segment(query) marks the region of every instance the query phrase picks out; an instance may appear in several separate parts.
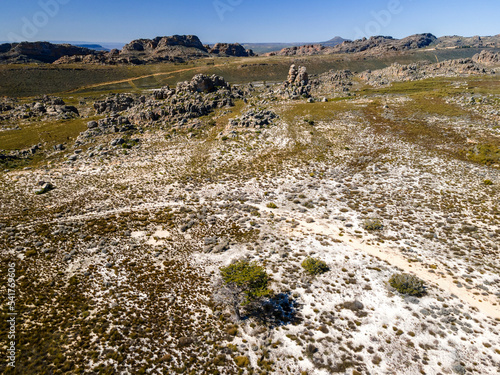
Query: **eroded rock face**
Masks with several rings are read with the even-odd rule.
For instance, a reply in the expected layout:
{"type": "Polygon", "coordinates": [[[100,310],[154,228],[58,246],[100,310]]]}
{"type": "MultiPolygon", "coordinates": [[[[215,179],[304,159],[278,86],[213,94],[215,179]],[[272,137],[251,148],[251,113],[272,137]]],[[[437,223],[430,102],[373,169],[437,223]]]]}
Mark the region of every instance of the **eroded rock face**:
{"type": "Polygon", "coordinates": [[[306,67],[300,66],[302,67],[297,68],[295,65],[291,65],[288,75],[287,81],[289,84],[301,86],[305,86],[309,83],[309,79],[306,67]]]}
{"type": "Polygon", "coordinates": [[[277,94],[286,99],[296,99],[300,97],[309,97],[310,95],[311,86],[309,84],[309,79],[306,67],[296,67],[295,65],[291,65],[288,75],[287,79],[284,83],[282,88],[278,90],[277,94]]]}
{"type": "Polygon", "coordinates": [[[255,55],[252,50],[246,50],[241,44],[237,43],[217,43],[211,48],[207,48],[209,53],[219,55],[225,56],[246,57],[255,55]]]}
{"type": "Polygon", "coordinates": [[[218,75],[207,76],[203,74],[197,74],[190,81],[180,82],[177,86],[177,91],[186,91],[203,93],[207,93],[214,92],[218,88],[223,88],[228,86],[223,77],[217,76],[218,75]]]}
{"type": "Polygon", "coordinates": [[[56,117],[59,119],[68,119],[74,117],[79,116],[79,112],[77,108],[73,106],[66,105],[62,98],[46,96],[37,99],[31,103],[19,104],[14,101],[4,100],[0,101],[0,121],[5,120],[27,119],[37,117],[43,118],[48,117],[56,117]]]}
{"type": "Polygon", "coordinates": [[[90,121],[87,125],[87,130],[80,134],[77,141],[80,144],[84,144],[94,137],[107,134],[141,131],[141,127],[156,123],[179,129],[190,128],[196,128],[202,125],[197,119],[208,114],[215,109],[234,105],[233,99],[242,97],[243,93],[239,89],[230,87],[222,77],[216,75],[208,76],[199,73],[189,81],[180,82],[174,90],[167,86],[155,90],[151,95],[119,94],[111,95],[94,103],[95,114],[107,114],[107,117],[98,121],[90,121]]]}
{"type": "Polygon", "coordinates": [[[54,44],[47,42],[23,42],[19,43],[8,43],[0,45],[0,63],[30,63],[35,62],[52,63],[64,56],[72,56],[79,55],[83,56],[96,54],[96,51],[86,48],[79,47],[68,44],[54,44]]]}
{"type": "Polygon", "coordinates": [[[403,65],[396,63],[387,68],[376,71],[368,71],[358,74],[360,78],[373,86],[382,86],[391,84],[392,82],[420,80],[420,79],[436,77],[451,77],[473,75],[495,74],[495,72],[478,63],[472,59],[458,59],[456,60],[449,60],[434,64],[430,64],[427,62],[421,62],[408,65],[403,65]]]}
{"type": "Polygon", "coordinates": [[[77,63],[102,64],[132,64],[137,65],[150,63],[169,62],[182,62],[194,59],[209,57],[213,55],[243,57],[254,56],[253,50],[247,50],[239,44],[218,43],[212,47],[204,46],[198,37],[194,35],[175,35],[171,36],[157,37],[153,39],[141,39],[135,40],[125,45],[121,51],[115,50],[108,52],[96,52],[86,55],[73,55],[63,56],[54,63],[58,64],[77,63]]]}
{"type": "Polygon", "coordinates": [[[175,35],[171,36],[157,37],[153,39],[143,39],[135,40],[128,44],[123,47],[122,53],[131,52],[135,52],[148,51],[153,52],[161,50],[167,47],[180,46],[198,49],[202,51],[207,52],[205,48],[198,37],[194,35],[175,35]]]}
{"type": "Polygon", "coordinates": [[[135,98],[131,96],[124,94],[115,94],[117,95],[112,95],[101,101],[94,102],[94,108],[97,114],[101,114],[107,112],[119,112],[124,111],[141,102],[144,102],[145,97],[135,98]]]}
{"type": "Polygon", "coordinates": [[[402,51],[426,47],[438,40],[434,35],[427,33],[413,35],[399,40],[389,36],[377,36],[351,41],[346,41],[334,47],[327,47],[320,45],[307,45],[282,49],[281,51],[269,53],[265,55],[280,55],[284,56],[299,55],[337,54],[338,53],[353,53],[378,54],[382,53],[402,51]]]}
{"type": "Polygon", "coordinates": [[[474,55],[472,59],[474,62],[488,66],[500,65],[500,53],[484,50],[481,53],[474,55]]]}

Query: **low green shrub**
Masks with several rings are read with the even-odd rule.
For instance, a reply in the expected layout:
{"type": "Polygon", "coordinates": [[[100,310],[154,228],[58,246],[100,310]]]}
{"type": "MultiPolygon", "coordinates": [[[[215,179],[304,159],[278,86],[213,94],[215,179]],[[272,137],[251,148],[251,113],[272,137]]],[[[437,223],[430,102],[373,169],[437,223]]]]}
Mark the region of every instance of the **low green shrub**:
{"type": "Polygon", "coordinates": [[[394,288],[401,294],[420,297],[426,293],[426,287],[424,281],[415,276],[410,274],[406,274],[402,273],[402,274],[393,274],[389,280],[389,284],[394,288]]]}
{"type": "Polygon", "coordinates": [[[325,262],[316,258],[308,257],[303,261],[301,265],[304,269],[307,274],[312,275],[319,275],[325,273],[330,270],[329,269],[329,268],[325,262]]]}
{"type": "Polygon", "coordinates": [[[383,225],[380,219],[368,219],[364,221],[363,225],[364,229],[365,229],[369,231],[380,230],[382,230],[384,226],[383,225]]]}
{"type": "Polygon", "coordinates": [[[247,367],[250,363],[249,358],[245,356],[237,356],[234,360],[237,366],[240,367],[247,367]]]}

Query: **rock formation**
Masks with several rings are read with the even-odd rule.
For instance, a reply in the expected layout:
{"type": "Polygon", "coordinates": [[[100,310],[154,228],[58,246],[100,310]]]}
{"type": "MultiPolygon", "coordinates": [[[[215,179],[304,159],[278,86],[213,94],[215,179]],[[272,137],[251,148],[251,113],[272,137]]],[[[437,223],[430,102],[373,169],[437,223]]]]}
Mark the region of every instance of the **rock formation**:
{"type": "Polygon", "coordinates": [[[233,105],[233,99],[242,98],[242,93],[239,89],[230,87],[222,77],[216,75],[208,76],[199,73],[189,81],[179,82],[174,90],[167,86],[154,91],[151,95],[117,94],[111,95],[94,103],[95,114],[107,114],[105,118],[95,121],[88,122],[86,131],[80,134],[78,140],[79,145],[84,144],[94,137],[104,134],[122,133],[137,130],[139,126],[143,126],[157,122],[179,129],[198,126],[196,122],[197,118],[207,115],[215,109],[233,105]]]}
{"type": "Polygon", "coordinates": [[[329,54],[354,53],[377,54],[391,52],[396,52],[421,48],[429,46],[437,40],[436,36],[428,34],[419,34],[410,36],[401,40],[395,39],[389,36],[376,36],[369,39],[365,38],[354,41],[346,41],[334,47],[327,47],[320,45],[308,45],[297,47],[286,48],[280,51],[266,54],[270,56],[277,55],[287,56],[294,55],[308,55],[329,54]]]}
{"type": "Polygon", "coordinates": [[[191,35],[175,35],[171,36],[157,37],[153,39],[139,39],[126,44],[121,51],[116,49],[109,51],[96,50],[65,44],[54,44],[46,42],[26,42],[0,45],[0,63],[44,63],[65,64],[74,63],[114,65],[119,64],[131,64],[135,65],[152,63],[173,62],[180,62],[213,56],[228,56],[243,57],[254,56],[253,52],[236,43],[232,44],[218,43],[212,47],[205,47],[197,36],[191,35]]]}
{"type": "Polygon", "coordinates": [[[453,77],[475,75],[496,74],[493,70],[487,69],[482,65],[476,62],[472,59],[457,59],[455,60],[447,60],[439,63],[431,64],[428,62],[421,62],[408,65],[403,65],[396,63],[387,68],[375,71],[367,71],[359,74],[359,78],[365,81],[372,86],[384,86],[389,85],[393,82],[411,81],[435,77],[453,77]]]}
{"type": "Polygon", "coordinates": [[[78,55],[81,56],[94,55],[96,51],[86,48],[78,47],[68,44],[54,44],[46,42],[36,42],[32,43],[28,42],[23,42],[19,43],[8,43],[0,45],[0,63],[31,63],[35,62],[52,63],[64,56],[68,56],[69,57],[78,55]]]}
{"type": "Polygon", "coordinates": [[[283,98],[290,99],[297,99],[300,97],[309,97],[310,95],[311,86],[309,84],[309,79],[308,74],[306,68],[302,66],[297,68],[295,65],[291,65],[288,75],[287,80],[283,84],[282,88],[276,93],[283,98]]]}
{"type": "Polygon", "coordinates": [[[241,44],[237,43],[227,44],[229,43],[217,43],[212,47],[206,46],[207,50],[211,54],[222,56],[226,56],[245,57],[253,56],[255,55],[252,50],[246,50],[241,44]]]}
{"type": "Polygon", "coordinates": [[[302,86],[306,86],[307,85],[309,81],[308,74],[306,69],[307,68],[302,66],[297,69],[296,65],[291,65],[288,75],[287,82],[292,85],[302,86]]]}
{"type": "Polygon", "coordinates": [[[484,50],[481,53],[474,55],[472,59],[475,62],[488,66],[500,65],[500,53],[484,50]]]}

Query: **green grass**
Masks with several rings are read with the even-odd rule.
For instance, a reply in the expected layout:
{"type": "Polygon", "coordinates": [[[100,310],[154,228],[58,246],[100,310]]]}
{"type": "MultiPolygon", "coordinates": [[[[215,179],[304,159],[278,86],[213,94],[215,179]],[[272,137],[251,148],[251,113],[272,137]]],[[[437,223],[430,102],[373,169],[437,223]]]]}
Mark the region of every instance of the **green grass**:
{"type": "Polygon", "coordinates": [[[485,144],[480,144],[472,148],[467,155],[470,160],[478,163],[487,165],[500,164],[500,149],[499,145],[485,144]]]}
{"type": "Polygon", "coordinates": [[[380,57],[368,57],[348,55],[330,55],[287,57],[215,58],[180,64],[167,63],[136,66],[111,66],[89,65],[40,65],[34,64],[0,65],[0,96],[27,97],[45,94],[52,94],[78,90],[86,93],[99,91],[149,89],[191,78],[196,73],[218,74],[224,76],[230,83],[243,83],[255,81],[282,81],[286,78],[289,67],[292,63],[306,66],[310,74],[319,74],[332,69],[337,70],[348,69],[354,72],[359,72],[369,69],[374,70],[386,67],[395,62],[407,64],[422,60],[434,62],[452,58],[471,57],[481,49],[459,49],[461,50],[429,51],[412,51],[399,55],[380,57]],[[97,84],[104,85],[89,90],[82,87],[97,84]],[[132,80],[132,82],[105,84],[121,80],[132,80]],[[191,69],[189,71],[170,73],[181,69],[191,69]]]}
{"type": "Polygon", "coordinates": [[[284,111],[280,115],[286,122],[294,122],[301,118],[304,118],[308,121],[316,122],[330,120],[334,117],[336,113],[343,112],[353,109],[353,104],[348,101],[353,98],[337,98],[337,99],[329,101],[325,103],[321,102],[310,103],[306,103],[302,101],[292,102],[285,107],[284,111]]]}
{"type": "Polygon", "coordinates": [[[416,81],[396,82],[392,83],[390,87],[376,88],[372,88],[368,87],[358,93],[361,95],[371,95],[396,94],[405,95],[420,94],[428,96],[441,97],[463,94],[465,89],[454,85],[461,83],[467,83],[467,93],[488,94],[500,94],[500,82],[496,76],[471,76],[469,77],[448,77],[430,78],[416,81]]]}
{"type": "Polygon", "coordinates": [[[18,150],[25,149],[39,143],[45,143],[49,147],[62,143],[73,141],[83,131],[87,128],[85,123],[91,119],[86,119],[77,118],[77,119],[52,121],[32,122],[30,124],[21,126],[21,130],[12,130],[0,132],[0,148],[6,150],[18,150]]]}

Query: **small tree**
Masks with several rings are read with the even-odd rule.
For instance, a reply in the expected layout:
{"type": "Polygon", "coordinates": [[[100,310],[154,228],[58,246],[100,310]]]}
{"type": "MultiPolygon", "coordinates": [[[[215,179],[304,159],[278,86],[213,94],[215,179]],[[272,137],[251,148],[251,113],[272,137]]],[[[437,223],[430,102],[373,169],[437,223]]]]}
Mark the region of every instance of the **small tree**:
{"type": "Polygon", "coordinates": [[[263,298],[270,296],[273,292],[268,287],[270,279],[265,269],[261,266],[254,262],[250,262],[247,260],[239,260],[228,266],[220,268],[221,279],[220,287],[216,293],[216,295],[220,301],[231,305],[234,311],[237,320],[241,320],[240,309],[241,306],[247,306],[263,298]]]}

